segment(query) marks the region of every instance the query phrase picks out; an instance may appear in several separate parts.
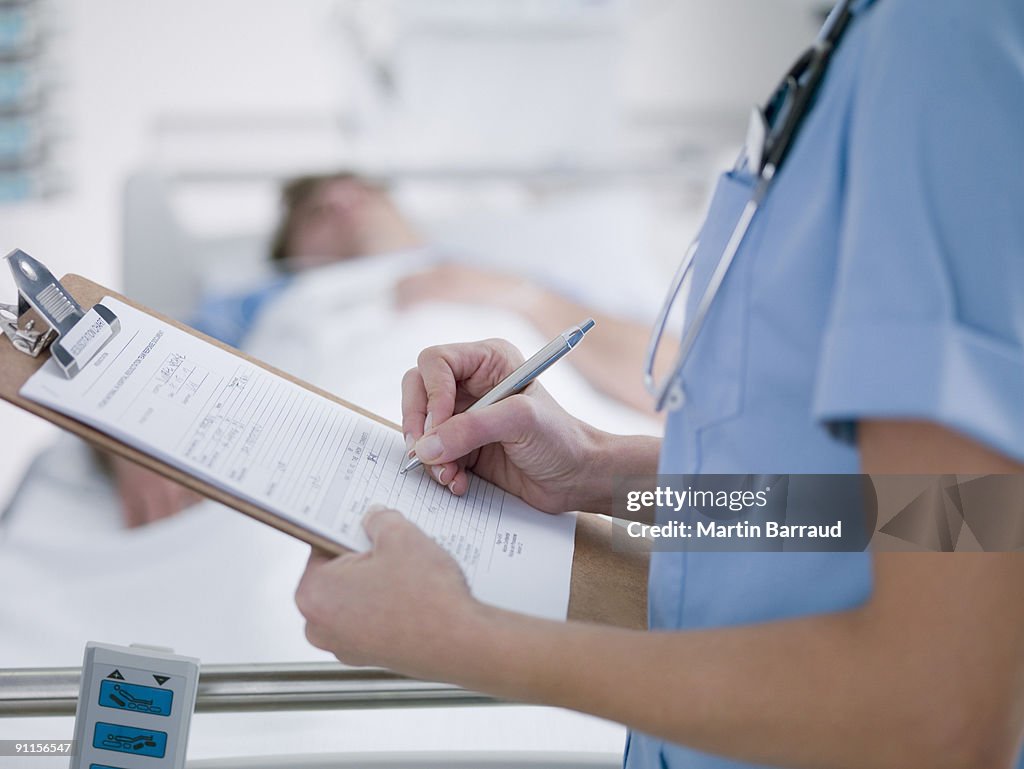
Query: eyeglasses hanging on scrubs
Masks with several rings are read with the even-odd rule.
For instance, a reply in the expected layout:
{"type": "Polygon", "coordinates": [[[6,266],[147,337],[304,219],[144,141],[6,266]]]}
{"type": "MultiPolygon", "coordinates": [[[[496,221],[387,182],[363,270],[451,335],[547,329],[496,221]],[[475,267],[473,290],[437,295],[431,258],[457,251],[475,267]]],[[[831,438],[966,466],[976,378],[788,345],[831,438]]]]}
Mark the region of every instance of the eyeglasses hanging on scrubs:
{"type": "Polygon", "coordinates": [[[786,74],[764,106],[754,108],[745,148],[734,170],[744,170],[757,175],[754,192],[744,207],[689,321],[685,326],[679,349],[670,371],[663,380],[657,382],[654,371],[665,328],[692,268],[700,236],[690,244],[672,280],[668,294],[657,318],[647,351],[644,371],[645,385],[655,399],[657,410],[678,408],[686,401],[682,373],[708,313],[757,212],[781,166],[811,106],[835,49],[848,26],[854,0],[844,0],[833,12],[815,44],[802,54],[786,74]]]}

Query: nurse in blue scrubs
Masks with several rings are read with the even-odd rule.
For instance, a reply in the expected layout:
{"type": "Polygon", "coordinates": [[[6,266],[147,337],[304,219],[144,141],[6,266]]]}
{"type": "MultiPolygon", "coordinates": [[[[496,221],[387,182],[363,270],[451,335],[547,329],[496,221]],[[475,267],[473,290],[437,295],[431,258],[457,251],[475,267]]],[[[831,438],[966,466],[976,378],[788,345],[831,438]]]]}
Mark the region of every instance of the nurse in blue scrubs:
{"type": "MultiPolygon", "coordinates": [[[[816,52],[803,60],[752,126],[751,140],[736,167],[720,179],[688,271],[690,291],[679,362],[653,390],[668,412],[664,440],[607,435],[572,418],[538,386],[473,414],[456,413],[521,362],[518,352],[496,341],[426,349],[403,383],[406,440],[440,483],[464,494],[470,469],[547,511],[611,512],[613,477],[662,473],[1024,473],[1024,5],[1017,0],[861,0],[840,4],[823,31],[816,52]]],[[[376,664],[516,700],[565,706],[619,721],[631,727],[627,767],[1010,767],[1018,764],[1024,719],[1024,557],[1018,553],[958,554],[707,552],[654,552],[648,585],[649,630],[531,619],[481,605],[471,598],[456,564],[396,511],[372,511],[365,520],[374,547],[369,555],[331,560],[314,554],[296,597],[311,641],[351,663],[376,664]]],[[[1024,517],[1024,501],[1017,500],[1005,513],[1024,517]]]]}

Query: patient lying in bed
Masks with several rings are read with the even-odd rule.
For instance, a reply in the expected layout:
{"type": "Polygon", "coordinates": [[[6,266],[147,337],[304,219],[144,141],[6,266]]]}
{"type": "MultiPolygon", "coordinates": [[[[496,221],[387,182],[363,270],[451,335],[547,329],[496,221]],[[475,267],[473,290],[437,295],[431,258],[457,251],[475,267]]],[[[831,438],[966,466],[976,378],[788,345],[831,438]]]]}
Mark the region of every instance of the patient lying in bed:
{"type": "Polygon", "coordinates": [[[289,286],[297,274],[330,265],[391,255],[406,255],[400,269],[409,270],[396,281],[393,303],[401,310],[428,302],[454,302],[505,311],[517,315],[547,338],[588,316],[596,316],[602,329],[568,359],[593,386],[613,398],[644,412],[651,407],[639,376],[620,376],[624,365],[639,373],[649,328],[644,324],[608,316],[516,275],[446,263],[445,254],[424,242],[384,188],[351,173],[301,177],[287,184],[282,193],[284,212],[271,247],[271,259],[281,268],[279,277],[241,295],[206,297],[191,325],[233,346],[241,346],[263,310],[289,286]]]}
{"type": "MultiPolygon", "coordinates": [[[[398,383],[421,349],[434,343],[502,336],[518,342],[527,354],[561,331],[588,316],[596,317],[599,329],[568,359],[578,376],[559,371],[545,374],[545,385],[566,387],[564,400],[598,423],[619,430],[651,430],[651,422],[628,412],[649,408],[638,374],[648,329],[642,324],[609,317],[519,277],[447,263],[444,254],[424,243],[384,188],[365,179],[344,173],[295,179],[283,188],[284,212],[271,248],[271,257],[280,268],[278,276],[243,294],[206,297],[191,322],[194,327],[362,406],[397,420],[398,383]],[[621,371],[637,371],[637,376],[622,376],[621,371]]],[[[113,457],[110,461],[128,526],[137,526],[171,515],[198,500],[193,493],[138,466],[113,457]]]]}

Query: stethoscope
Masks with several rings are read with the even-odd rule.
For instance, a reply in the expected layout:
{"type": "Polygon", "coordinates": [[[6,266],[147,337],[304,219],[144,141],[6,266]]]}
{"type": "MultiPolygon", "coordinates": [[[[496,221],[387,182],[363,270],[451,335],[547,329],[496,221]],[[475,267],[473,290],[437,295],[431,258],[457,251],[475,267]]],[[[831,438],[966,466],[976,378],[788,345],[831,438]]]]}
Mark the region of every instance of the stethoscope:
{"type": "Polygon", "coordinates": [[[654,370],[660,345],[672,310],[691,271],[699,243],[699,234],[690,244],[672,280],[669,291],[659,313],[648,345],[644,371],[645,386],[654,397],[657,411],[678,409],[685,402],[686,396],[682,373],[710,309],[757,212],[781,166],[811,106],[834,52],[850,22],[854,0],[843,0],[833,11],[814,44],[800,56],[783,78],[764,106],[754,107],[745,148],[737,162],[734,170],[752,172],[756,178],[753,194],[744,207],[689,321],[686,325],[678,351],[669,374],[661,382],[656,381],[654,370]]]}

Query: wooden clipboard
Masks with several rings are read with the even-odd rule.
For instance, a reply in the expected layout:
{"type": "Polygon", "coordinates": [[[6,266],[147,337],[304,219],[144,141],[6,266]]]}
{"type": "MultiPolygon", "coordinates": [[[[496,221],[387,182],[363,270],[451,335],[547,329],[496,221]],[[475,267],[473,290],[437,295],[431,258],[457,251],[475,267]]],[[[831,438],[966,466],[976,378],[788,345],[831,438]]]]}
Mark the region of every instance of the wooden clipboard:
{"type": "MultiPolygon", "coordinates": [[[[73,434],[99,449],[143,466],[188,488],[327,552],[337,554],[347,552],[343,546],[278,515],[232,494],[133,447],[89,425],[19,395],[20,388],[49,358],[46,352],[35,358],[19,352],[0,335],[0,398],[73,434]]],[[[636,553],[612,553],[610,526],[596,516],[580,514],[576,531],[576,544],[570,593],[570,616],[607,621],[626,612],[633,618],[628,624],[637,626],[646,610],[646,591],[642,584],[646,574],[646,559],[636,553]]],[[[88,309],[107,296],[111,296],[174,327],[199,338],[267,371],[382,424],[400,430],[395,424],[224,344],[79,275],[68,274],[60,282],[82,307],[88,309]]]]}

